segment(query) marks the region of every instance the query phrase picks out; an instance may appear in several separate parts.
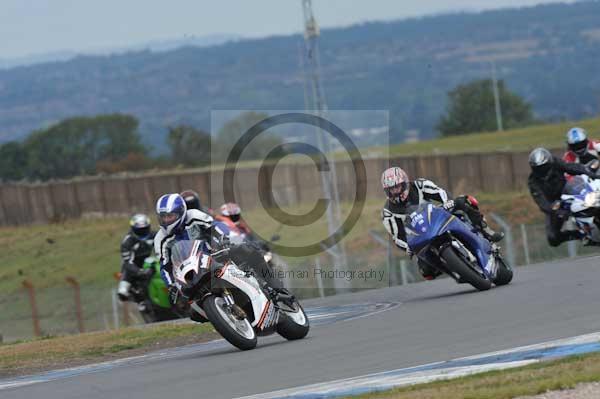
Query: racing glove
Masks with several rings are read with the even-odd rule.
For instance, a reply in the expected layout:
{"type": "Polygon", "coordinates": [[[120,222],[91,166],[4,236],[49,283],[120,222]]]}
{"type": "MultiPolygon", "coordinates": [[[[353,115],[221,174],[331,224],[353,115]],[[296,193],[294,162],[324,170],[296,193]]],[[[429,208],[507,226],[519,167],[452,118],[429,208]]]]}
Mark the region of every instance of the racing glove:
{"type": "Polygon", "coordinates": [[[560,219],[567,219],[571,214],[571,212],[567,210],[563,209],[558,209],[560,210],[556,211],[556,216],[560,219]]]}
{"type": "Polygon", "coordinates": [[[177,302],[179,297],[180,291],[178,287],[174,284],[169,286],[169,300],[172,305],[175,305],[177,302]]]}
{"type": "Polygon", "coordinates": [[[414,255],[414,254],[406,242],[399,239],[395,239],[394,242],[396,246],[405,251],[408,257],[412,259],[412,258],[414,255]]]}
{"type": "Polygon", "coordinates": [[[454,210],[455,206],[455,202],[452,200],[448,200],[442,204],[442,206],[446,211],[451,212],[454,210]]]}

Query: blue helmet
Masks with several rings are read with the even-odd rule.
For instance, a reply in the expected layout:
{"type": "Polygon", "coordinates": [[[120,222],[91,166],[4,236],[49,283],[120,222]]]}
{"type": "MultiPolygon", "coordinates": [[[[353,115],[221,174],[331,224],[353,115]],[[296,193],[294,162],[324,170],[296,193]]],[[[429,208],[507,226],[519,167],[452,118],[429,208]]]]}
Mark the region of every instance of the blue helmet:
{"type": "Polygon", "coordinates": [[[165,194],[158,199],[156,206],[156,211],[159,223],[162,229],[165,231],[167,235],[180,229],[184,225],[187,208],[185,201],[179,194],[165,194]]]}
{"type": "Polygon", "coordinates": [[[574,127],[567,132],[567,142],[569,150],[574,152],[578,155],[582,155],[586,153],[588,146],[588,140],[586,131],[583,129],[578,127],[574,127]]]}

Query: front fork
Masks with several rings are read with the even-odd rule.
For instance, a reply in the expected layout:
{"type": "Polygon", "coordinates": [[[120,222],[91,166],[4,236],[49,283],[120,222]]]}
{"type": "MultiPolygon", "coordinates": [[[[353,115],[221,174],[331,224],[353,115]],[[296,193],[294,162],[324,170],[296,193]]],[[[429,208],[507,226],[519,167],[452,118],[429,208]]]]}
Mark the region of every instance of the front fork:
{"type": "Polygon", "coordinates": [[[247,316],[246,312],[238,305],[236,304],[232,295],[226,287],[223,291],[222,297],[225,301],[227,309],[231,312],[231,314],[239,320],[244,320],[247,316]]]}

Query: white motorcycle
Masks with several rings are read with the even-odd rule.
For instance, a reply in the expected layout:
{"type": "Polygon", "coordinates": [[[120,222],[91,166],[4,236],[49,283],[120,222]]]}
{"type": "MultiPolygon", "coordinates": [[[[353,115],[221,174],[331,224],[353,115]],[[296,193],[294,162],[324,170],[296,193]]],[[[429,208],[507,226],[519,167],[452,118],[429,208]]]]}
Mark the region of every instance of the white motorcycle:
{"type": "Polygon", "coordinates": [[[211,253],[204,241],[178,241],[171,250],[171,260],[175,279],[190,302],[191,308],[210,321],[216,330],[231,344],[242,350],[253,349],[257,344],[257,336],[268,335],[277,333],[289,340],[297,340],[305,337],[309,330],[309,321],[300,303],[294,297],[286,296],[284,300],[273,299],[265,293],[265,283],[257,279],[252,271],[238,265],[228,257],[230,248],[211,253]]]}
{"type": "Polygon", "coordinates": [[[600,244],[600,227],[595,223],[596,217],[600,217],[600,180],[596,180],[584,175],[580,175],[572,178],[566,185],[560,203],[555,207],[569,210],[572,215],[563,226],[563,231],[579,231],[583,237],[593,243],[600,244]]]}

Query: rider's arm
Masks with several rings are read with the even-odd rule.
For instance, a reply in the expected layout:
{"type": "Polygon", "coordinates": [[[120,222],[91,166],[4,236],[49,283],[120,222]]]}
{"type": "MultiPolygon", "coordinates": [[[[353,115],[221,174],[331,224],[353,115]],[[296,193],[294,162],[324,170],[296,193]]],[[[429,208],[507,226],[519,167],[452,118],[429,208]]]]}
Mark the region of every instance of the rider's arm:
{"type": "Polygon", "coordinates": [[[584,165],[577,163],[567,163],[562,160],[555,158],[554,162],[555,161],[562,172],[573,176],[580,175],[587,175],[591,177],[596,177],[596,174],[584,165]]]}
{"type": "Polygon", "coordinates": [[[528,182],[528,186],[532,197],[542,212],[547,213],[551,213],[552,211],[553,202],[549,201],[544,193],[543,189],[540,183],[534,178],[531,175],[528,182]]]}
{"type": "Polygon", "coordinates": [[[382,222],[385,228],[392,237],[396,246],[405,251],[409,249],[407,241],[406,233],[402,219],[400,216],[393,213],[389,209],[384,208],[382,212],[382,222]]]}
{"type": "Polygon", "coordinates": [[[161,277],[167,286],[171,286],[173,284],[173,280],[171,276],[172,269],[172,265],[170,259],[170,255],[166,243],[169,238],[164,233],[161,229],[156,234],[154,238],[154,248],[155,252],[159,257],[160,269],[160,273],[161,277]]]}
{"type": "Polygon", "coordinates": [[[442,204],[448,201],[449,195],[445,190],[438,186],[433,182],[429,180],[425,179],[417,179],[414,183],[417,187],[423,194],[423,199],[426,201],[434,201],[442,203],[442,204]]]}
{"type": "Polygon", "coordinates": [[[122,269],[127,269],[129,264],[134,261],[135,254],[133,250],[131,237],[128,233],[121,242],[120,249],[122,265],[122,269]]]}
{"type": "Polygon", "coordinates": [[[196,209],[192,209],[187,211],[186,216],[186,223],[185,221],[186,226],[194,225],[198,225],[203,229],[210,229],[213,221],[213,217],[206,213],[196,209]]]}

